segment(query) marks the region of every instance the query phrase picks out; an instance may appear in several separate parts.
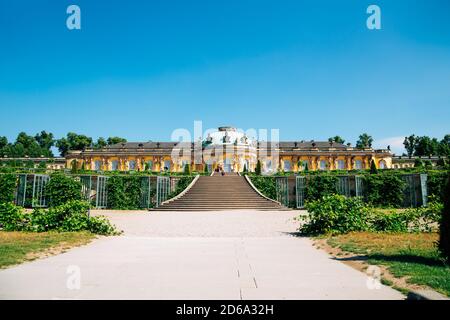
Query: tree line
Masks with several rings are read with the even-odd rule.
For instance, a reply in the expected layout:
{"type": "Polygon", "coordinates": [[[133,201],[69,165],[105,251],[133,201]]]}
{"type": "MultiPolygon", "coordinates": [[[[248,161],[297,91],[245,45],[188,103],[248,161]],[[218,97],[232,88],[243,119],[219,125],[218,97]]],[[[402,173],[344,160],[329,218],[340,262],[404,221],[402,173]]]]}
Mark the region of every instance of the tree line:
{"type": "Polygon", "coordinates": [[[20,132],[14,142],[9,142],[5,136],[0,136],[0,156],[3,157],[7,156],[11,158],[28,156],[29,157],[53,157],[52,147],[56,147],[62,156],[64,156],[71,150],[82,150],[86,148],[94,148],[98,149],[110,145],[118,143],[127,142],[126,139],[119,137],[110,137],[106,139],[102,137],[98,138],[96,142],[92,138],[85,135],[70,132],[64,137],[60,139],[55,139],[53,133],[42,131],[33,136],[28,135],[24,132],[20,132]]]}
{"type": "MultiPolygon", "coordinates": [[[[450,157],[450,134],[445,135],[443,139],[441,140],[427,136],[417,136],[413,134],[405,138],[403,144],[407,153],[402,155],[413,156],[445,156],[450,157]]],[[[360,135],[358,140],[356,144],[356,148],[361,149],[368,148],[372,147],[373,139],[368,133],[364,133],[360,135]]],[[[341,137],[337,135],[328,139],[329,143],[337,143],[344,144],[345,140],[341,137]]],[[[390,145],[386,147],[390,150],[390,145]]]]}

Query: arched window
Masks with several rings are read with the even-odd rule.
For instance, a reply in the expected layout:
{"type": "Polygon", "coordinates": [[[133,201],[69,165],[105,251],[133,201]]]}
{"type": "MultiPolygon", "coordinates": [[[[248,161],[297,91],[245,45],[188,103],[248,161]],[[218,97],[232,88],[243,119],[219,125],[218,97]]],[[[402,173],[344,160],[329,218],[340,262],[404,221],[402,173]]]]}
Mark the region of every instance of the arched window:
{"type": "Polygon", "coordinates": [[[97,170],[101,170],[102,161],[98,160],[97,159],[94,163],[94,170],[99,171],[97,170]]]}
{"type": "Polygon", "coordinates": [[[270,160],[266,160],[266,172],[271,172],[272,170],[272,161],[270,160]]]}
{"type": "Polygon", "coordinates": [[[128,164],[129,171],[130,170],[135,170],[136,168],[136,161],[134,160],[130,160],[128,164]]]}
{"type": "Polygon", "coordinates": [[[164,171],[170,171],[171,167],[171,161],[169,160],[165,160],[164,163],[164,171]]]}
{"type": "Polygon", "coordinates": [[[322,170],[326,170],[327,168],[327,164],[326,160],[320,160],[319,165],[319,169],[322,170]]]}
{"type": "Polygon", "coordinates": [[[115,160],[111,161],[111,170],[114,171],[118,170],[118,160],[115,160]]]}
{"type": "Polygon", "coordinates": [[[284,171],[288,172],[291,171],[291,162],[288,160],[284,160],[283,164],[284,166],[284,171]]]}
{"type": "Polygon", "coordinates": [[[384,160],[380,160],[379,163],[379,169],[386,169],[387,165],[386,167],[386,162],[384,160]]]}
{"type": "Polygon", "coordinates": [[[338,160],[337,163],[337,169],[342,170],[346,169],[345,168],[345,161],[343,160],[338,160]]]}
{"type": "Polygon", "coordinates": [[[356,160],[355,163],[355,169],[358,169],[359,170],[363,168],[362,165],[362,160],[356,160]]]}

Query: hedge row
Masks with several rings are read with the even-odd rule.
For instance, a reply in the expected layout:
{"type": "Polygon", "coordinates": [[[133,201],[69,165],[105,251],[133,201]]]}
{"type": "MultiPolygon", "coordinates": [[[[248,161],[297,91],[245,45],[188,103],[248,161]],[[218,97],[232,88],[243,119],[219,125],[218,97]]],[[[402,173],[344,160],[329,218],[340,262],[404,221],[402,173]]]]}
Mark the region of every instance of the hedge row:
{"type": "MultiPolygon", "coordinates": [[[[397,208],[403,206],[404,196],[404,190],[406,186],[401,174],[395,174],[391,173],[386,173],[367,175],[362,176],[363,182],[363,196],[365,201],[373,206],[382,207],[392,207],[397,208]]],[[[325,196],[338,193],[337,186],[338,176],[334,175],[308,175],[306,179],[305,200],[310,201],[317,200],[325,196]]],[[[427,180],[428,194],[430,200],[437,200],[442,202],[444,197],[444,188],[447,172],[443,171],[430,173],[427,180]]],[[[276,200],[277,196],[276,183],[276,177],[272,176],[258,176],[252,175],[251,180],[256,188],[269,198],[276,200]]]]}

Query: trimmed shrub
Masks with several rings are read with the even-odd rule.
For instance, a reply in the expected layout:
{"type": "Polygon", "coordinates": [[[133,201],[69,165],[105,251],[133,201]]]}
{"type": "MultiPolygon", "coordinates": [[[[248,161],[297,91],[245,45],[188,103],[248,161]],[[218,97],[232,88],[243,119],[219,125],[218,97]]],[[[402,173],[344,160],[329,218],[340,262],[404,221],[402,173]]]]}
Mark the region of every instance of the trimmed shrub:
{"type": "Polygon", "coordinates": [[[16,188],[16,184],[17,180],[16,175],[12,174],[0,174],[0,203],[5,203],[10,202],[10,203],[14,201],[14,193],[16,188]]]}
{"type": "Polygon", "coordinates": [[[113,176],[108,179],[107,185],[108,199],[108,208],[114,209],[129,210],[138,209],[140,206],[141,184],[141,177],[137,176],[113,176]]]}
{"type": "Polygon", "coordinates": [[[450,173],[447,176],[447,181],[444,194],[444,206],[442,212],[442,217],[440,225],[440,230],[439,249],[443,257],[447,263],[450,263],[450,173]]]}
{"type": "Polygon", "coordinates": [[[262,167],[261,169],[261,164],[260,160],[258,160],[255,168],[255,174],[259,176],[260,174],[261,176],[262,167]]]}
{"type": "Polygon", "coordinates": [[[49,182],[46,184],[44,192],[47,199],[49,199],[49,207],[59,206],[64,204],[70,201],[81,200],[81,190],[82,186],[80,182],[75,180],[72,178],[60,173],[56,173],[51,175],[49,182]]]}
{"type": "Polygon", "coordinates": [[[317,200],[325,196],[335,194],[337,193],[337,176],[329,176],[323,175],[325,176],[311,176],[307,183],[306,192],[305,196],[307,200],[317,200]]]}
{"type": "Polygon", "coordinates": [[[306,206],[309,216],[301,216],[300,219],[306,222],[299,229],[301,233],[308,234],[320,234],[331,233],[336,234],[345,233],[353,231],[364,231],[368,229],[369,212],[369,208],[364,204],[360,198],[350,198],[340,195],[335,194],[325,196],[320,199],[306,202],[306,206]]]}
{"type": "Polygon", "coordinates": [[[377,168],[374,160],[371,160],[370,165],[370,174],[376,174],[378,173],[378,169],[377,168]]]}
{"type": "Polygon", "coordinates": [[[400,207],[403,203],[404,195],[403,191],[405,187],[405,183],[398,175],[384,174],[379,174],[377,175],[366,175],[364,178],[364,196],[367,202],[374,206],[389,207],[400,207]]]}
{"type": "Polygon", "coordinates": [[[183,174],[189,176],[190,174],[190,166],[189,164],[185,164],[183,174]]]}

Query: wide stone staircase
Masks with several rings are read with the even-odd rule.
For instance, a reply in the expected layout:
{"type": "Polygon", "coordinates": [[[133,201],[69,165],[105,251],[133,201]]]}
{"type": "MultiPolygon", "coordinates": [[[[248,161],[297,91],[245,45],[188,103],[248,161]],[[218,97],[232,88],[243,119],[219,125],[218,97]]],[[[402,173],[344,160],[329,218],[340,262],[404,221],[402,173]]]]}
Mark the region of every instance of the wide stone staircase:
{"type": "Polygon", "coordinates": [[[152,210],[163,211],[210,211],[221,210],[244,209],[271,210],[288,210],[287,208],[275,202],[265,198],[256,192],[248,182],[245,177],[234,174],[227,174],[223,176],[219,174],[211,176],[200,176],[193,186],[183,195],[177,199],[166,202],[152,210]]]}

